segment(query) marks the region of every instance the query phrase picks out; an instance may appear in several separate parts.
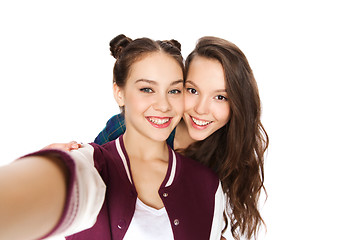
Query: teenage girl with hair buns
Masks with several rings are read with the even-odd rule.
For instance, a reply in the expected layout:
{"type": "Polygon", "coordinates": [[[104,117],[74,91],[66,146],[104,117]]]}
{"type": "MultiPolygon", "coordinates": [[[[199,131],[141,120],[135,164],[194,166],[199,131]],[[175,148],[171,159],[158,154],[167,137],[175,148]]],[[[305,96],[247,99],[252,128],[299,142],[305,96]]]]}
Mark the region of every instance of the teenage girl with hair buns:
{"type": "Polygon", "coordinates": [[[3,194],[0,198],[0,207],[8,206],[12,209],[0,209],[0,219],[1,225],[0,239],[29,239],[53,236],[59,234],[74,234],[66,238],[71,240],[90,239],[220,239],[223,225],[224,196],[219,179],[212,171],[200,164],[173,151],[165,142],[182,117],[184,108],[183,93],[184,68],[179,43],[175,41],[156,41],[146,38],[140,38],[133,41],[124,35],[119,35],[110,42],[110,49],[116,60],[114,67],[114,97],[121,109],[127,124],[125,134],[101,146],[93,143],[84,145],[80,148],[69,153],[50,148],[28,155],[1,169],[0,173],[6,171],[12,173],[5,177],[0,174],[2,181],[11,182],[0,189],[7,189],[6,193],[14,189],[20,193],[27,195],[27,199],[19,199],[17,195],[3,194]],[[28,192],[19,185],[15,184],[21,172],[21,176],[32,189],[28,192]],[[31,184],[42,181],[45,174],[47,188],[31,184]],[[34,195],[41,198],[45,204],[41,204],[37,201],[26,201],[34,195]],[[48,190],[52,195],[59,186],[61,190],[54,196],[48,196],[48,190]],[[30,166],[36,162],[36,168],[24,169],[23,165],[30,166]],[[22,224],[29,224],[30,220],[32,225],[24,231],[22,224]],[[9,224],[4,219],[10,216],[12,220],[9,224]],[[45,212],[53,209],[50,218],[45,212]],[[23,208],[32,210],[23,212],[23,208]],[[44,169],[45,173],[37,170],[44,169]]]}

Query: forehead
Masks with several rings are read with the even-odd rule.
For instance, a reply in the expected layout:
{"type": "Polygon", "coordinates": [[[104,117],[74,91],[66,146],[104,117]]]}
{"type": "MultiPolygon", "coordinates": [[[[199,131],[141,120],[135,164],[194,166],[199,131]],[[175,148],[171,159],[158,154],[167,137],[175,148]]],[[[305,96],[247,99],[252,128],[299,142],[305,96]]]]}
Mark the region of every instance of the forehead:
{"type": "Polygon", "coordinates": [[[218,60],[214,59],[207,58],[199,56],[195,56],[192,61],[191,61],[186,79],[187,82],[191,82],[201,86],[215,88],[225,88],[225,75],[224,70],[221,64],[218,60]]]}
{"type": "Polygon", "coordinates": [[[168,54],[160,52],[151,53],[147,54],[139,60],[133,63],[131,67],[127,81],[135,81],[141,79],[145,79],[157,81],[165,83],[169,83],[183,78],[182,68],[176,60],[168,54]]]}

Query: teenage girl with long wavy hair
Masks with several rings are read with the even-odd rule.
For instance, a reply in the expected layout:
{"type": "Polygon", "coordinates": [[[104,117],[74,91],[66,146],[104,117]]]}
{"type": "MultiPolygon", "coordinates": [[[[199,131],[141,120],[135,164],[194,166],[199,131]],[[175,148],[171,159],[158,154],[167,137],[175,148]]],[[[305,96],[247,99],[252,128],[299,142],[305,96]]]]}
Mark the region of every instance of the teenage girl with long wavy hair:
{"type": "MultiPolygon", "coordinates": [[[[229,206],[230,226],[234,237],[239,238],[236,229],[242,235],[249,239],[256,234],[261,223],[263,223],[258,207],[259,196],[264,186],[264,153],[268,146],[268,136],[260,120],[261,106],[257,85],[251,68],[244,54],[235,44],[219,38],[211,37],[203,37],[198,42],[195,48],[187,58],[185,63],[186,79],[186,85],[190,79],[192,61],[201,58],[218,61],[223,68],[225,79],[225,85],[228,103],[230,107],[230,116],[228,121],[225,125],[203,140],[194,142],[182,151],[185,155],[201,162],[215,171],[221,180],[223,189],[228,198],[229,206]]],[[[194,92],[193,88],[188,89],[194,92]]],[[[187,114],[185,109],[185,119],[187,114]]]]}

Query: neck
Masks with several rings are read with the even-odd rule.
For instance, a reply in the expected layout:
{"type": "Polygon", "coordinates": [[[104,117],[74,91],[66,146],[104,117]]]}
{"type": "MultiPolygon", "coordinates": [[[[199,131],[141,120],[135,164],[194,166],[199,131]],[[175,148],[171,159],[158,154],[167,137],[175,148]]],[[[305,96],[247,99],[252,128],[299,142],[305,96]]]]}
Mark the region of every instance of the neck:
{"type": "Polygon", "coordinates": [[[174,149],[184,149],[188,147],[191,144],[197,141],[193,139],[192,139],[189,134],[185,123],[184,120],[181,120],[176,129],[174,141],[174,149]]]}
{"type": "Polygon", "coordinates": [[[130,159],[135,158],[145,160],[143,161],[159,160],[159,159],[167,162],[169,159],[168,149],[167,145],[165,141],[156,141],[145,137],[135,132],[126,130],[123,137],[125,147],[128,155],[130,159]]]}

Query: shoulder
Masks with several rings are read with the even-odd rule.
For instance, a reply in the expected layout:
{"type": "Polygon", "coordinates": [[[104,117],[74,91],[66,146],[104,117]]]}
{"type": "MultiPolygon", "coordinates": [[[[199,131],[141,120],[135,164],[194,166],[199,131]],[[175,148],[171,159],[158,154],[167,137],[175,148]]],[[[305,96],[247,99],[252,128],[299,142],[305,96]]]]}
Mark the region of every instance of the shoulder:
{"type": "Polygon", "coordinates": [[[177,159],[181,161],[181,163],[186,170],[196,173],[198,176],[198,174],[202,174],[209,175],[209,177],[213,177],[217,179],[218,179],[217,175],[209,168],[206,166],[194,160],[179,153],[175,152],[177,159]]]}
{"type": "Polygon", "coordinates": [[[219,184],[219,179],[217,175],[209,168],[196,161],[192,159],[175,152],[176,158],[178,159],[180,166],[181,170],[180,174],[182,178],[184,178],[197,182],[211,186],[214,188],[217,188],[219,184]]]}
{"type": "Polygon", "coordinates": [[[95,161],[102,165],[107,164],[110,162],[106,159],[110,159],[116,155],[118,151],[116,145],[116,143],[117,139],[116,139],[101,145],[100,145],[96,143],[89,143],[88,145],[93,149],[93,153],[94,159],[95,161]]]}
{"type": "Polygon", "coordinates": [[[117,152],[116,142],[118,139],[117,137],[117,139],[107,142],[101,145],[97,143],[89,143],[89,145],[93,148],[95,153],[108,154],[114,154],[112,153],[117,152]]]}

